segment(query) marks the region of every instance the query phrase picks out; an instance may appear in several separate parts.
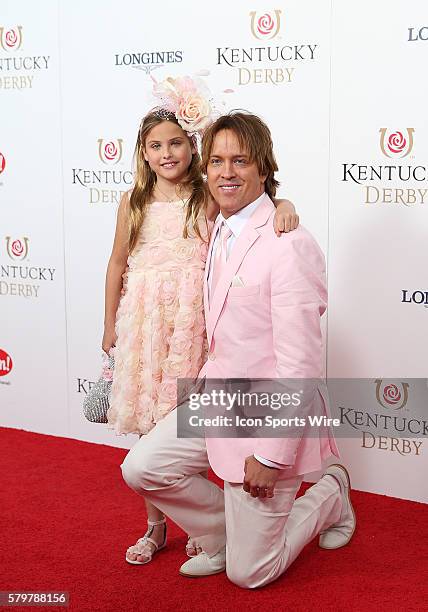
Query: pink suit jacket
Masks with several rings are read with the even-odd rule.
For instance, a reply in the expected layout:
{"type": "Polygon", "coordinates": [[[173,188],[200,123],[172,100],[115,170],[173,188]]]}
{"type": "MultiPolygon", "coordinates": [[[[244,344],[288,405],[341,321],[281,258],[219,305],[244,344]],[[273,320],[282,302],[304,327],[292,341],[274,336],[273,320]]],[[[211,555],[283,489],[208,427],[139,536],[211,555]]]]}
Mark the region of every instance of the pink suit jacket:
{"type": "MultiPolygon", "coordinates": [[[[199,377],[215,378],[323,378],[322,360],[323,350],[320,319],[326,308],[325,257],[311,234],[301,226],[294,231],[278,238],[273,230],[274,205],[267,195],[247,223],[234,245],[223,274],[209,304],[207,279],[215,231],[211,237],[204,282],[204,300],[209,351],[209,357],[199,377]],[[235,274],[241,278],[245,286],[231,286],[235,274]]],[[[288,466],[285,471],[290,477],[322,469],[323,461],[333,454],[339,456],[336,444],[330,431],[326,429],[324,435],[320,429],[318,437],[286,438],[222,438],[205,438],[210,465],[219,477],[230,482],[243,482],[245,457],[255,454],[288,466]]],[[[323,403],[318,412],[329,416],[326,395],[321,387],[315,400],[323,403]]]]}

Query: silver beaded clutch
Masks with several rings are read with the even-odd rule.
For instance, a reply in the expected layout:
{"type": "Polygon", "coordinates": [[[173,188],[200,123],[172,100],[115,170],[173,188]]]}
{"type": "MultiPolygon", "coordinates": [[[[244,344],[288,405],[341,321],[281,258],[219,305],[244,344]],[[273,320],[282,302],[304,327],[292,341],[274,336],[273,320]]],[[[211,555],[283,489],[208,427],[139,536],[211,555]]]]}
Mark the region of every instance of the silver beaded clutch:
{"type": "Polygon", "coordinates": [[[92,387],[86,396],[83,403],[83,413],[87,420],[96,423],[107,423],[107,412],[109,408],[109,399],[111,392],[114,364],[113,350],[111,349],[108,355],[103,353],[103,371],[101,376],[98,380],[92,387]]]}

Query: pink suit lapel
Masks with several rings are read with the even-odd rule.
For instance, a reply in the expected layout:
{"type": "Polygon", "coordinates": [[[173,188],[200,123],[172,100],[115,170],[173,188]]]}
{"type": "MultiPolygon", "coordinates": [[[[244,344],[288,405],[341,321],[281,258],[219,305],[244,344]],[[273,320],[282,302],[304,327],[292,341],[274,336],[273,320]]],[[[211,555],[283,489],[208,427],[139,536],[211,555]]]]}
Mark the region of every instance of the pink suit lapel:
{"type": "MultiPolygon", "coordinates": [[[[225,300],[233,279],[237,272],[246,254],[261,234],[256,229],[266,224],[273,210],[273,204],[269,197],[266,196],[249,220],[234,246],[223,275],[219,280],[216,289],[209,305],[207,286],[208,271],[206,269],[206,274],[204,284],[204,294],[206,297],[205,309],[206,317],[206,325],[208,341],[208,346],[210,346],[215,327],[220,316],[225,300]]],[[[213,237],[211,242],[207,264],[211,258],[212,247],[215,234],[213,233],[213,237]]]]}

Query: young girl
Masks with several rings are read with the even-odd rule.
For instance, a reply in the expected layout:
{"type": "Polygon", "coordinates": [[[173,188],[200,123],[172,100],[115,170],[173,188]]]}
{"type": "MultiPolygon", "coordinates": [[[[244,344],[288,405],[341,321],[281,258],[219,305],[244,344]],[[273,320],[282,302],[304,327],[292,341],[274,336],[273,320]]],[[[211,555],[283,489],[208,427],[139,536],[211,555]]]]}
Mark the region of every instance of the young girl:
{"type": "MultiPolygon", "coordinates": [[[[118,433],[136,433],[143,435],[176,406],[176,382],[178,378],[196,378],[206,358],[206,346],[203,304],[203,277],[208,245],[210,223],[218,215],[218,208],[210,196],[201,173],[195,135],[208,125],[212,111],[209,102],[198,93],[197,84],[186,78],[165,81],[174,94],[163,93],[162,105],[148,113],[141,123],[135,150],[136,172],[134,188],[122,198],[118,211],[116,233],[106,275],[105,320],[102,348],[107,353],[114,347],[115,365],[108,420],[118,433]],[[128,264],[126,293],[121,297],[122,277],[128,264]]],[[[133,564],[148,564],[154,554],[166,545],[166,516],[147,501],[148,530],[145,535],[126,551],[126,561],[133,564]]],[[[275,231],[293,229],[298,223],[293,204],[283,200],[275,216],[275,231]]],[[[193,556],[199,552],[189,538],[186,548],[187,555],[193,556]]]]}

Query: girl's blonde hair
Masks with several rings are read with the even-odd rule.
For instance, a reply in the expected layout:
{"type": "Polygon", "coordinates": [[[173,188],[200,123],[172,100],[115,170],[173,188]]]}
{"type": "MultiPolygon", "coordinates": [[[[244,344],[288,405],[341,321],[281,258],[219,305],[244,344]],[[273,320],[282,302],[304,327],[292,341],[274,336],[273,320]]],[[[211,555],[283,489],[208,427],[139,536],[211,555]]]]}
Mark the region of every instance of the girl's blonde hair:
{"type": "MultiPolygon", "coordinates": [[[[134,187],[131,194],[129,205],[129,254],[133,251],[137,243],[139,234],[147,211],[147,207],[156,184],[156,174],[150,167],[144,156],[144,149],[147,136],[151,129],[167,120],[179,124],[174,114],[164,110],[155,109],[149,112],[143,120],[138,135],[134,155],[134,160],[136,171],[134,187]]],[[[183,232],[183,237],[188,238],[191,231],[202,240],[207,240],[201,233],[200,224],[205,218],[205,211],[207,199],[207,193],[201,170],[201,162],[199,154],[196,152],[192,154],[192,160],[189,166],[187,175],[181,186],[183,190],[187,188],[191,188],[191,195],[186,204],[186,214],[183,232]]]]}

